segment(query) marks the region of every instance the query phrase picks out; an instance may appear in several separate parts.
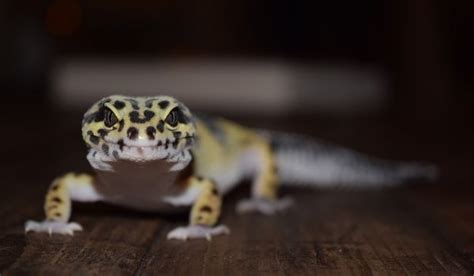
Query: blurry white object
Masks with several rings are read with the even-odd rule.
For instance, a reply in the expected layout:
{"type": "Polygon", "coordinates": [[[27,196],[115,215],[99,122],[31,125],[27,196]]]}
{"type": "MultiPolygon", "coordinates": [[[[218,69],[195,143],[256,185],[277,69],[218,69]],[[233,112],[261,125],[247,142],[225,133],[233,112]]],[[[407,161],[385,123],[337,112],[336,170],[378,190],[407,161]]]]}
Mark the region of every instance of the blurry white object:
{"type": "Polygon", "coordinates": [[[300,66],[296,64],[234,60],[157,61],[102,59],[65,59],[56,65],[53,75],[54,97],[62,107],[86,106],[99,98],[112,94],[121,94],[135,96],[150,96],[164,94],[175,97],[194,108],[226,113],[235,112],[246,114],[264,113],[268,115],[287,112],[310,110],[322,113],[351,113],[376,111],[384,106],[387,96],[387,89],[383,73],[374,69],[357,67],[331,65],[300,66]]]}

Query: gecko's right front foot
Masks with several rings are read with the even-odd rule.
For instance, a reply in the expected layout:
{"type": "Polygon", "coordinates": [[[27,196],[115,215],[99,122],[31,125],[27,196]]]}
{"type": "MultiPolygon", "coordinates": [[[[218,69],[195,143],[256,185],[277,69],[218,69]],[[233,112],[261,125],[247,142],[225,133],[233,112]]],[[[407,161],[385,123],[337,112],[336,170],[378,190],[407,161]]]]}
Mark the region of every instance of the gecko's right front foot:
{"type": "Polygon", "coordinates": [[[57,221],[47,220],[40,222],[30,220],[25,223],[25,231],[26,233],[30,231],[39,232],[45,232],[51,235],[54,233],[61,234],[74,235],[74,231],[82,231],[83,229],[81,225],[77,223],[73,222],[69,222],[69,223],[57,221]]]}

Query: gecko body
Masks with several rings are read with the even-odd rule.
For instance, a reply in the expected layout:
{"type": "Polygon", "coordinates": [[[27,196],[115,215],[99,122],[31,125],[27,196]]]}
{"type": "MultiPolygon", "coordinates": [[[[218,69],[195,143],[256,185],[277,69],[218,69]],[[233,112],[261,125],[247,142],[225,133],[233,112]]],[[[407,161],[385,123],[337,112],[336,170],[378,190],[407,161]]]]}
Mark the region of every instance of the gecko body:
{"type": "Polygon", "coordinates": [[[277,198],[278,187],[284,184],[318,186],[348,185],[361,186],[398,184],[413,178],[433,178],[437,171],[431,166],[415,163],[397,163],[375,159],[343,148],[334,146],[303,136],[250,129],[223,119],[193,115],[185,105],[169,96],[143,97],[130,97],[115,95],[99,100],[85,113],[82,125],[82,137],[88,148],[87,158],[96,174],[83,174],[69,173],[54,180],[48,190],[44,207],[46,219],[40,222],[28,221],[25,225],[26,231],[72,234],[82,229],[79,223],[70,222],[72,201],[92,202],[102,201],[143,211],[169,212],[190,208],[189,226],[179,227],[168,233],[168,238],[185,240],[189,238],[210,238],[215,235],[230,233],[226,226],[217,224],[221,212],[222,198],[245,178],[252,179],[251,197],[238,203],[236,210],[241,213],[254,211],[269,215],[285,209],[293,204],[290,198],[277,198]]]}

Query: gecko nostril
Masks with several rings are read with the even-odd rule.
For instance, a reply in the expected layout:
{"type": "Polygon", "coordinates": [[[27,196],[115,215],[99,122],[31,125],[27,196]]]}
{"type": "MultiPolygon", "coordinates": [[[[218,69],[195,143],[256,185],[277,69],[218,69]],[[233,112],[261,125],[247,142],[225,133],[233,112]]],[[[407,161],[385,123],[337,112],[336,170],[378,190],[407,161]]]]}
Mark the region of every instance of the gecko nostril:
{"type": "Polygon", "coordinates": [[[146,132],[148,136],[148,137],[150,140],[154,140],[155,138],[156,129],[154,127],[150,126],[148,128],[147,126],[146,132]]]}
{"type": "Polygon", "coordinates": [[[130,127],[127,131],[127,135],[130,140],[135,140],[138,136],[138,129],[137,129],[134,127],[130,127]]]}

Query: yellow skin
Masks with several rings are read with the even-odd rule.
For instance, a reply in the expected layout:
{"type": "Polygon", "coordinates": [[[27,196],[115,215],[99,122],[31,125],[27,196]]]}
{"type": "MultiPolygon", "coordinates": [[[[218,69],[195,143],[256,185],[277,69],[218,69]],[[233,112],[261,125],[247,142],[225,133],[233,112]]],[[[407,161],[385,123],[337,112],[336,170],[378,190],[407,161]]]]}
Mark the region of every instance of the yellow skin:
{"type": "MultiPolygon", "coordinates": [[[[71,212],[71,201],[108,201],[109,195],[98,190],[99,174],[104,173],[120,174],[116,166],[118,161],[127,162],[141,166],[157,160],[163,160],[172,166],[170,173],[174,172],[186,179],[172,185],[183,187],[178,194],[157,194],[153,196],[175,207],[191,205],[189,226],[178,228],[168,234],[168,238],[186,239],[191,238],[209,238],[213,235],[228,233],[226,226],[215,226],[219,219],[222,201],[221,196],[229,191],[244,177],[252,176],[254,180],[252,191],[253,198],[276,204],[277,186],[276,163],[268,140],[252,131],[222,119],[202,120],[192,115],[186,107],[173,98],[166,96],[159,96],[150,98],[138,97],[110,96],[94,104],[85,114],[82,127],[82,136],[89,149],[88,159],[98,175],[70,173],[56,179],[48,190],[45,203],[46,220],[42,222],[29,221],[26,225],[26,231],[45,231],[51,233],[71,234],[82,229],[80,225],[69,221],[71,212]]],[[[261,209],[250,200],[241,204],[240,211],[261,209]]],[[[261,212],[272,213],[274,209],[282,209],[284,205],[268,210],[268,204],[261,212]]],[[[150,197],[149,193],[143,192],[144,201],[150,197]]],[[[161,205],[157,204],[152,210],[160,210],[161,205]]],[[[127,202],[118,202],[113,202],[127,206],[127,202]]]]}

